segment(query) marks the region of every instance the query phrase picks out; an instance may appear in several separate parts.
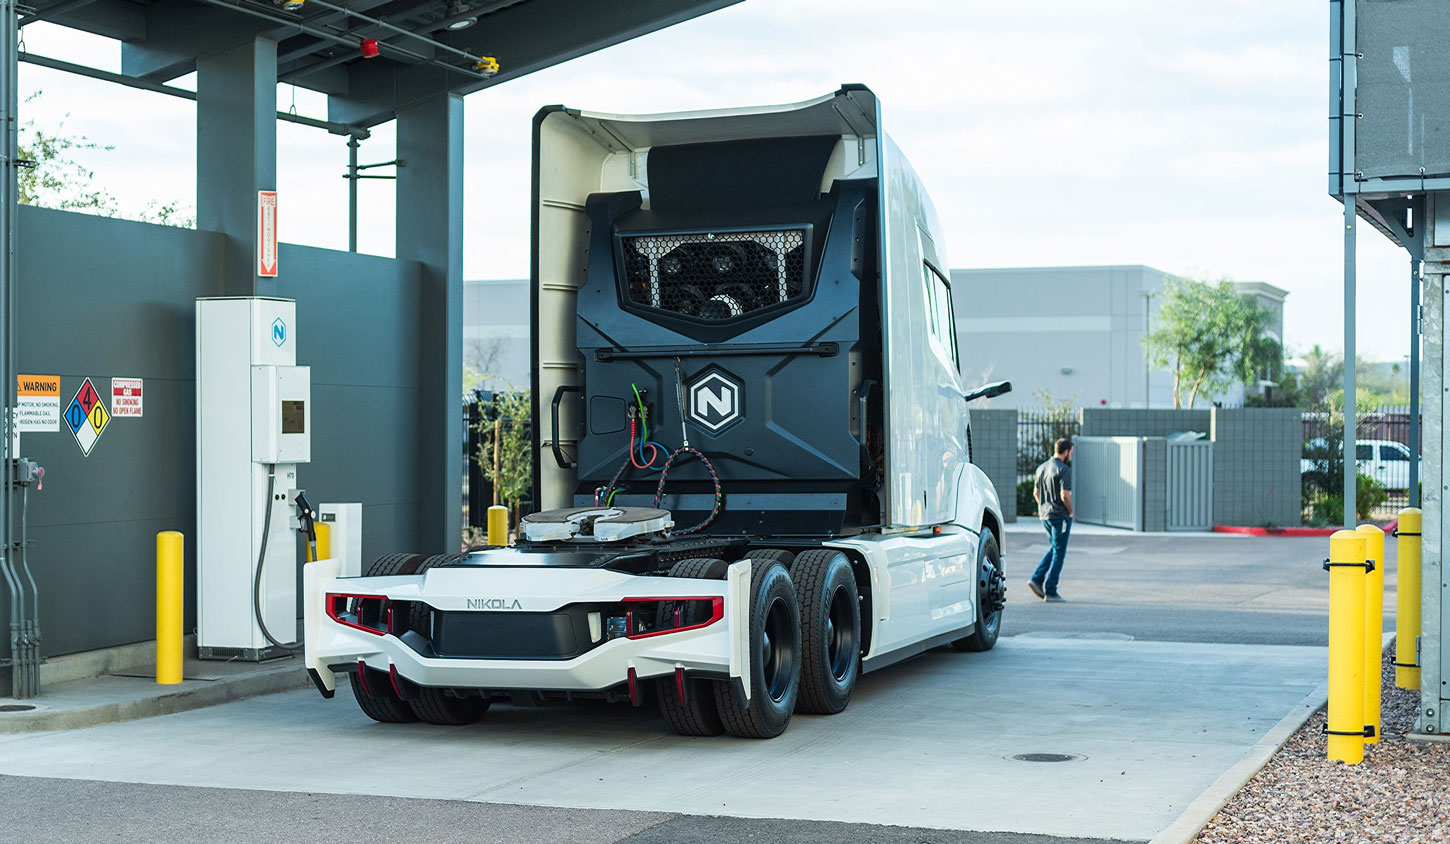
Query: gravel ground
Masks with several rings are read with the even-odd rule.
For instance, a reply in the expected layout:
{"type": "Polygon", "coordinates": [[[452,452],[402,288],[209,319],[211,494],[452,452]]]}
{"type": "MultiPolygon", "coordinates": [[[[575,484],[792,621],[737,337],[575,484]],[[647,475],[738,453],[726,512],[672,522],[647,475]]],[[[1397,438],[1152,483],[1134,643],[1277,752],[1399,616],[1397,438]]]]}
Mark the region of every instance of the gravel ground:
{"type": "Polygon", "coordinates": [[[1416,844],[1450,841],[1450,745],[1412,742],[1403,737],[1413,726],[1419,693],[1394,687],[1393,646],[1387,649],[1382,671],[1383,705],[1381,743],[1366,746],[1365,760],[1356,766],[1326,760],[1325,713],[1321,708],[1255,776],[1234,796],[1195,839],[1198,844],[1242,844],[1246,842],[1344,842],[1348,844],[1416,844]]]}

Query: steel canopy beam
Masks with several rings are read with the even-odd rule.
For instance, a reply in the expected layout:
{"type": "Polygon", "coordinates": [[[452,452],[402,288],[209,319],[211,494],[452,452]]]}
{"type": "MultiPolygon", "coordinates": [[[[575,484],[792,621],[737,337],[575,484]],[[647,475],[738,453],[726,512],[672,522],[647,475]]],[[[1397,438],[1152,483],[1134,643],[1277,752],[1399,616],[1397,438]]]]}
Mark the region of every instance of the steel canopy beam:
{"type": "Polygon", "coordinates": [[[444,93],[468,94],[735,4],[740,0],[633,0],[609,4],[609,14],[603,14],[599,0],[530,0],[505,7],[480,19],[478,25],[462,31],[437,33],[439,41],[466,51],[497,56],[502,70],[492,78],[450,79],[433,67],[408,67],[370,62],[346,65],[349,75],[348,94],[329,98],[329,119],[369,127],[392,119],[400,111],[444,93]]]}

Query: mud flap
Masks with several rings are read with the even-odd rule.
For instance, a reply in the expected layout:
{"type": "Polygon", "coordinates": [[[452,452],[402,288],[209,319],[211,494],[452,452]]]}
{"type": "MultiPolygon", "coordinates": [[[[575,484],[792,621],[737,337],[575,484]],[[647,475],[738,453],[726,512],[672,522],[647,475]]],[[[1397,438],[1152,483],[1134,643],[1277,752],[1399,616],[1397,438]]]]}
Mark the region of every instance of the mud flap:
{"type": "Polygon", "coordinates": [[[742,707],[748,705],[751,694],[750,635],[751,621],[750,617],[751,603],[750,587],[752,574],[750,561],[746,559],[730,565],[727,571],[726,608],[726,619],[729,626],[729,673],[732,689],[742,707]]]}
{"type": "Polygon", "coordinates": [[[324,604],[327,588],[340,573],[341,560],[330,559],[305,564],[303,571],[303,598],[304,620],[303,630],[304,652],[304,664],[314,683],[325,697],[331,697],[336,687],[336,675],[316,656],[316,651],[323,638],[323,625],[327,623],[326,608],[324,604]]]}

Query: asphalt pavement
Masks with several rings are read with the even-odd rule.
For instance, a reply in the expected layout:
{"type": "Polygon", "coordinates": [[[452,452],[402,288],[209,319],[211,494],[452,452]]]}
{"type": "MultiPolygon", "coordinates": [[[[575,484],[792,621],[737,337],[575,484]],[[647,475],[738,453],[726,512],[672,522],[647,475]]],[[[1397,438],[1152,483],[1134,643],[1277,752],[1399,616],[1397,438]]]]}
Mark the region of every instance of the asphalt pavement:
{"type": "MultiPolygon", "coordinates": [[[[1138,534],[1101,528],[1073,529],[1058,590],[1068,601],[1051,605],[1033,597],[1026,583],[1049,546],[1038,520],[1024,520],[1008,526],[1004,566],[1008,579],[1008,607],[1003,618],[1003,636],[1128,636],[1141,641],[1327,646],[1328,576],[1321,566],[1328,550],[1328,538],[1260,537],[1231,534],[1138,534]]],[[[1394,626],[1395,540],[1387,536],[1386,555],[1385,630],[1394,626]]]]}

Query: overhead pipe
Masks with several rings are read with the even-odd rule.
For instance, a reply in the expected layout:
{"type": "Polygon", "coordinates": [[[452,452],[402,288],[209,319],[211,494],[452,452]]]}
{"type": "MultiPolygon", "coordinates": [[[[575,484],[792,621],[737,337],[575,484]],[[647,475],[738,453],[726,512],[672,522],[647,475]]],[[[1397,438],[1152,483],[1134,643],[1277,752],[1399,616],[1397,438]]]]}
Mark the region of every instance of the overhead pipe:
{"type": "MultiPolygon", "coordinates": [[[[311,26],[301,20],[244,2],[229,0],[198,0],[207,5],[227,9],[271,22],[292,27],[302,34],[307,34],[345,47],[358,48],[361,40],[357,35],[327,27],[311,26]]],[[[469,68],[449,63],[405,49],[389,42],[379,42],[381,47],[410,59],[481,80],[491,78],[469,68]]],[[[464,55],[475,61],[480,58],[464,55]]]]}
{"type": "MultiPolygon", "coordinates": [[[[35,65],[164,95],[195,101],[197,96],[195,92],[141,78],[127,76],[35,54],[28,53],[20,55],[20,61],[35,65]]],[[[277,116],[278,120],[325,130],[332,134],[347,136],[364,140],[370,137],[370,130],[362,127],[302,116],[279,110],[277,116]]]]}

